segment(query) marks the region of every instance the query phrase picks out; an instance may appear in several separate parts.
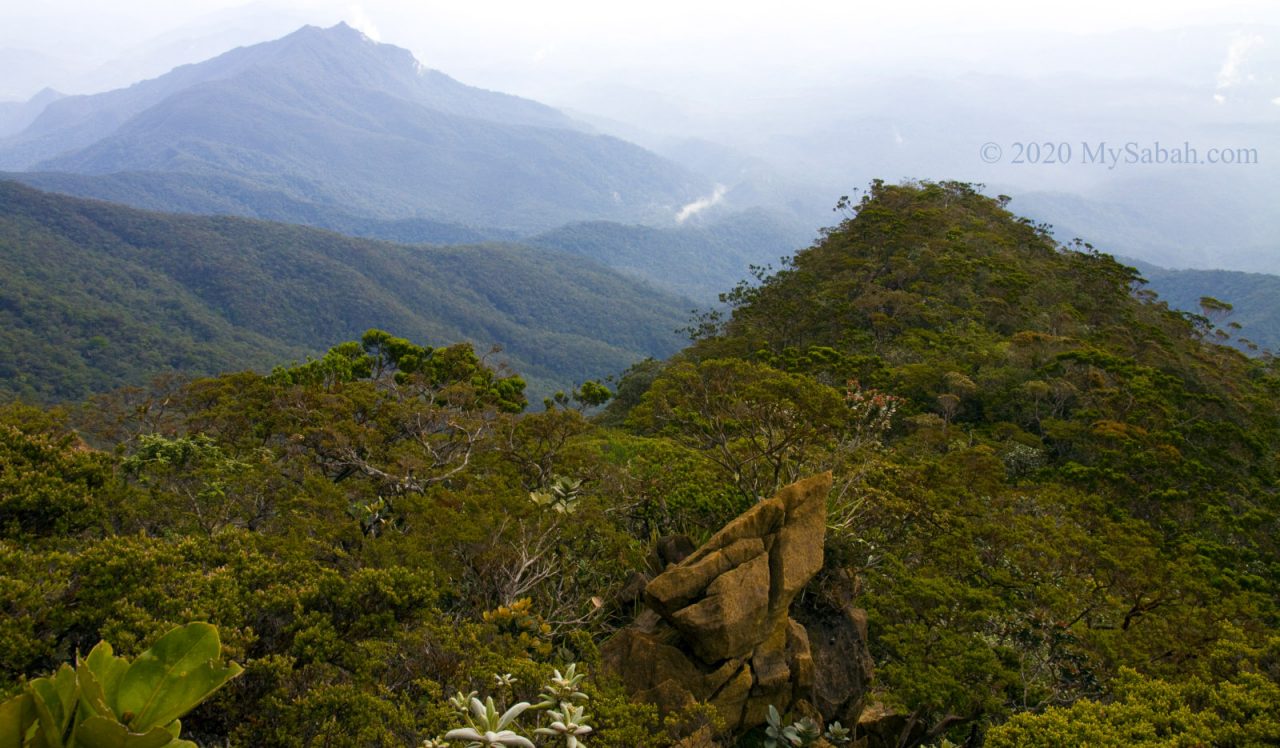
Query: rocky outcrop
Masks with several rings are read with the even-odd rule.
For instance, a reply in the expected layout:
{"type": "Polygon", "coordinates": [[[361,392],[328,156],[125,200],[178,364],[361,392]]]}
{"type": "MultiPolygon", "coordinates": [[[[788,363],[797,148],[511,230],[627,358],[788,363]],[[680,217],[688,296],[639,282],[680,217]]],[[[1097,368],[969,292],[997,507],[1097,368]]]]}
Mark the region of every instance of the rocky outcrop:
{"type": "Polygon", "coordinates": [[[812,703],[826,721],[838,721],[847,726],[856,724],[863,713],[866,696],[870,690],[874,669],[867,642],[867,617],[865,611],[855,607],[856,581],[846,572],[842,570],[824,574],[815,584],[819,591],[791,613],[808,631],[815,670],[812,703]]]}
{"type": "MultiPolygon", "coordinates": [[[[660,572],[643,587],[644,606],[634,622],[607,641],[601,651],[606,667],[618,674],[634,697],[656,703],[663,712],[674,711],[694,699],[716,706],[731,728],[763,724],[769,704],[784,712],[801,701],[810,702],[818,673],[834,687],[863,682],[864,649],[857,653],[830,652],[836,670],[848,669],[842,662],[856,663],[857,674],[832,675],[830,662],[816,667],[809,631],[790,615],[793,599],[822,567],[826,520],[826,498],[832,482],[829,472],[788,486],[771,499],[759,503],[720,530],[700,548],[660,572]]],[[[827,698],[844,715],[861,703],[861,693],[827,698]]],[[[850,642],[850,635],[823,627],[822,650],[850,642]]]]}

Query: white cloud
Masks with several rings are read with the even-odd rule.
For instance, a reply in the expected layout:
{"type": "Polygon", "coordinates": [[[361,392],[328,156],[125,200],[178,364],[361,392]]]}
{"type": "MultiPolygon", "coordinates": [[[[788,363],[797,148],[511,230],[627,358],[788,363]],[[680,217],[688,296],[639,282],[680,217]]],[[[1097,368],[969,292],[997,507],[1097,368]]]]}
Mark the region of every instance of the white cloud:
{"type": "Polygon", "coordinates": [[[727,192],[727,187],[722,184],[717,184],[714,189],[711,195],[696,200],[687,204],[680,209],[676,216],[676,222],[680,224],[684,223],[687,219],[708,208],[715,205],[721,201],[727,192]]]}
{"type": "Polygon", "coordinates": [[[1244,79],[1242,67],[1249,52],[1263,44],[1263,38],[1257,34],[1249,34],[1236,38],[1228,47],[1225,58],[1217,74],[1217,88],[1222,89],[1238,85],[1244,79]]]}
{"type": "Polygon", "coordinates": [[[353,5],[348,7],[346,14],[346,20],[352,27],[358,30],[374,41],[381,41],[381,35],[377,27],[367,13],[362,5],[353,5]]]}

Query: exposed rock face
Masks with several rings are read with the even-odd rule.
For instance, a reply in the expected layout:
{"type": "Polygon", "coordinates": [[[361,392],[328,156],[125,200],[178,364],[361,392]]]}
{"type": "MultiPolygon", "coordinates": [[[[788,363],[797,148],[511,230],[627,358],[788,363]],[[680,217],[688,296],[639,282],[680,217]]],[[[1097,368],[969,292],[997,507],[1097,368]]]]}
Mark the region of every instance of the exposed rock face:
{"type": "MultiPolygon", "coordinates": [[[[808,630],[789,615],[793,599],[822,567],[826,517],[826,498],[832,484],[829,472],[787,486],[771,499],[761,502],[727,525],[700,548],[659,574],[644,587],[645,607],[631,625],[617,633],[601,650],[606,666],[618,674],[635,697],[656,703],[666,713],[694,699],[711,703],[719,709],[731,728],[763,724],[770,704],[784,711],[801,700],[811,701],[816,674],[821,670],[827,683],[865,685],[861,677],[866,652],[829,652],[833,660],[816,669],[808,630]],[[858,669],[847,677],[831,676],[830,669],[858,669]]],[[[843,714],[861,702],[861,693],[828,696],[824,701],[843,714]]],[[[836,640],[824,629],[823,651],[833,650],[826,639],[836,640]]]]}
{"type": "Polygon", "coordinates": [[[809,634],[812,655],[816,664],[812,703],[827,721],[838,720],[847,726],[856,724],[863,713],[864,700],[870,689],[874,669],[867,643],[867,620],[865,611],[855,607],[853,602],[856,592],[856,583],[847,572],[840,571],[828,575],[818,583],[821,592],[793,613],[809,634]]]}

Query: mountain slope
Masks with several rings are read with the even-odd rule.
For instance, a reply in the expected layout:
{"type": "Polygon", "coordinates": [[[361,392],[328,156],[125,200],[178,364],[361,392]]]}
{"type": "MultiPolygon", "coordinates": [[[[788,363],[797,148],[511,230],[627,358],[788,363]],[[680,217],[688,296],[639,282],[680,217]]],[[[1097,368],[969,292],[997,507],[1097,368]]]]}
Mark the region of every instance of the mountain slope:
{"type": "Polygon", "coordinates": [[[1277,429],[1280,417],[1266,388],[1277,385],[1268,361],[1255,361],[1219,344],[1210,321],[1170,309],[1166,302],[1134,294],[1142,276],[1107,255],[1059,247],[1048,233],[960,183],[891,187],[877,183],[849,220],[757,287],[742,286],[731,295],[732,317],[689,351],[695,357],[733,356],[765,361],[784,368],[811,368],[838,383],[850,378],[906,397],[914,409],[981,429],[1006,421],[1026,431],[1045,452],[1076,463],[1101,484],[1132,489],[1132,470],[1170,496],[1159,511],[1199,511],[1191,500],[1198,493],[1227,491],[1227,479],[1212,480],[1212,470],[1224,471],[1256,492],[1275,468],[1275,457],[1238,433],[1205,442],[1199,430],[1277,429]],[[1168,447],[1186,459],[1164,474],[1129,462],[1149,458],[1128,449],[1168,447]],[[1096,430],[1103,423],[1127,433],[1127,447],[1119,450],[1096,430]]]}
{"type": "MultiPolygon", "coordinates": [[[[888,185],[877,181],[844,221],[759,284],[733,291],[729,319],[705,318],[700,339],[661,369],[642,367],[621,383],[611,414],[640,433],[671,438],[703,452],[749,498],[799,474],[832,469],[840,498],[833,502],[826,556],[832,579],[856,580],[877,664],[877,698],[901,711],[862,728],[891,738],[888,745],[918,745],[979,734],[976,725],[1083,699],[1109,700],[1136,678],[1215,683],[1235,677],[1213,653],[1274,646],[1280,587],[1280,367],[1274,358],[1251,358],[1220,344],[1209,320],[1177,311],[1141,290],[1140,274],[1104,254],[1058,245],[1048,232],[963,183],[888,185]]],[[[1223,733],[1202,742],[1230,743],[1223,733]]]]}
{"type": "Polygon", "coordinates": [[[80,197],[114,201],[149,210],[185,213],[235,215],[323,228],[352,236],[408,243],[451,244],[519,240],[528,245],[581,256],[706,305],[714,303],[718,294],[749,275],[751,265],[767,265],[805,244],[813,235],[796,220],[766,211],[740,211],[709,222],[668,228],[602,221],[594,221],[564,225],[522,240],[520,232],[419,218],[383,219],[366,217],[344,209],[307,202],[239,177],[157,172],[123,172],[104,175],[87,175],[53,172],[0,172],[0,179],[10,179],[39,189],[80,197]]]}
{"type": "Polygon", "coordinates": [[[1262,348],[1274,352],[1280,350],[1280,276],[1262,273],[1251,273],[1223,270],[1170,269],[1125,259],[1139,269],[1154,291],[1174,308],[1197,314],[1201,313],[1200,299],[1207,296],[1231,304],[1233,308],[1219,323],[1220,328],[1236,323],[1240,328],[1229,333],[1237,342],[1242,337],[1262,348]]]}
{"type": "Polygon", "coordinates": [[[0,172],[0,178],[16,181],[43,191],[120,203],[141,209],[177,213],[228,215],[297,224],[335,231],[351,236],[407,243],[455,244],[515,240],[521,235],[517,232],[416,218],[382,219],[358,215],[338,208],[304,201],[237,177],[148,172],[125,172],[103,175],[39,172],[0,172]]]}
{"type": "Polygon", "coordinates": [[[375,43],[345,25],[324,30],[308,27],[279,40],[241,49],[122,90],[55,101],[24,131],[0,143],[0,168],[102,174],[121,172],[160,172],[235,177],[292,199],[380,218],[419,218],[535,230],[584,219],[664,220],[706,188],[700,179],[647,151],[614,138],[586,133],[560,112],[532,101],[468,87],[418,64],[406,50],[375,43]]]}
{"type": "Polygon", "coordinates": [[[64,399],[176,369],[197,373],[263,366],[315,352],[376,326],[427,342],[474,341],[481,351],[496,343],[538,392],[619,371],[637,359],[672,352],[688,302],[638,285],[583,259],[512,245],[417,247],[353,239],[312,229],[238,219],[172,216],[43,193],[12,183],[0,181],[0,319],[6,340],[0,360],[3,389],[34,397],[64,399]]]}
{"type": "Polygon", "coordinates": [[[531,238],[528,243],[588,257],[612,268],[693,298],[704,304],[713,303],[719,293],[749,276],[751,266],[774,263],[811,239],[812,232],[797,228],[795,224],[762,211],[744,211],[705,225],[662,228],[597,221],[564,226],[531,238]]]}
{"type": "Polygon", "coordinates": [[[0,137],[7,136],[21,131],[29,126],[49,104],[63,97],[61,93],[49,88],[45,88],[26,101],[16,102],[0,102],[0,137]]]}
{"type": "Polygon", "coordinates": [[[468,87],[439,72],[422,68],[407,50],[375,43],[344,23],[327,30],[308,26],[276,41],[234,49],[207,61],[179,67],[162,76],[106,93],[68,97],[45,109],[31,127],[5,145],[14,150],[6,158],[20,160],[23,167],[89,145],[169,97],[196,86],[229,80],[254,71],[267,70],[282,78],[316,82],[323,77],[329,84],[382,92],[452,114],[532,126],[574,128],[574,122],[553,108],[513,96],[468,87]]]}

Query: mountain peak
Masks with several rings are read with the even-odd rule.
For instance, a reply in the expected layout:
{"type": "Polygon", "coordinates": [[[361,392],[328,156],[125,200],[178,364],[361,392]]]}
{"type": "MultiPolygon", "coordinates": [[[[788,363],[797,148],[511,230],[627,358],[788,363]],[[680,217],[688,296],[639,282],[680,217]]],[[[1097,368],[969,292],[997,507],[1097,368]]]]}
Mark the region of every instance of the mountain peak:
{"type": "Polygon", "coordinates": [[[331,45],[334,50],[347,50],[358,44],[364,47],[378,48],[380,52],[393,52],[406,56],[412,56],[408,50],[393,45],[380,42],[344,21],[326,28],[314,25],[305,25],[277,41],[263,43],[268,48],[285,46],[290,42],[313,42],[331,45]]]}
{"type": "Polygon", "coordinates": [[[425,70],[408,49],[377,42],[346,23],[324,28],[305,26],[278,40],[240,48],[125,89],[53,103],[21,132],[0,142],[0,168],[102,174],[133,172],[217,175],[286,191],[292,198],[367,211],[379,218],[415,217],[543,230],[557,224],[590,217],[637,219],[668,215],[667,205],[687,203],[705,190],[682,169],[634,146],[594,137],[558,110],[533,101],[464,85],[441,72],[425,70]],[[295,193],[295,184],[311,185],[295,193]]]}
{"type": "Polygon", "coordinates": [[[362,40],[380,44],[363,32],[344,21],[340,21],[336,24],[327,28],[310,24],[302,26],[296,31],[286,37],[297,36],[304,37],[311,36],[323,38],[354,40],[362,40]]]}
{"type": "Polygon", "coordinates": [[[28,103],[33,104],[45,104],[67,96],[51,87],[45,87],[29,99],[28,103]]]}
{"type": "Polygon", "coordinates": [[[355,35],[365,39],[371,39],[363,32],[350,25],[345,21],[340,21],[329,29],[325,29],[326,33],[350,35],[355,35]]]}

